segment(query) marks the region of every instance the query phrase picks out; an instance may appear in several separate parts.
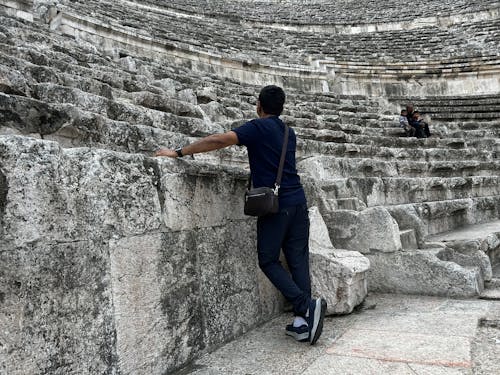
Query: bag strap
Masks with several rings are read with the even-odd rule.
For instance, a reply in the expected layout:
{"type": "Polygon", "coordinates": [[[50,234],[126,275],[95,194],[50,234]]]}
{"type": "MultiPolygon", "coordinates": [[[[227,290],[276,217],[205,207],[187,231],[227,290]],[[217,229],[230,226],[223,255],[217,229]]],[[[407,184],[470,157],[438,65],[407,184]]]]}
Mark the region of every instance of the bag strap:
{"type": "Polygon", "coordinates": [[[279,189],[281,182],[286,154],[288,143],[289,132],[289,128],[288,125],[284,124],[285,128],[284,134],[284,138],[281,155],[279,167],[277,176],[275,184],[276,189],[279,189]]]}
{"type": "MultiPolygon", "coordinates": [[[[284,139],[281,154],[279,166],[277,175],[275,183],[275,194],[278,195],[278,190],[279,190],[282,178],[283,171],[284,169],[284,165],[288,143],[289,133],[289,128],[287,124],[283,123],[285,127],[284,134],[284,139]]],[[[251,178],[251,174],[249,175],[248,184],[248,191],[249,189],[250,191],[252,182],[251,178]]]]}

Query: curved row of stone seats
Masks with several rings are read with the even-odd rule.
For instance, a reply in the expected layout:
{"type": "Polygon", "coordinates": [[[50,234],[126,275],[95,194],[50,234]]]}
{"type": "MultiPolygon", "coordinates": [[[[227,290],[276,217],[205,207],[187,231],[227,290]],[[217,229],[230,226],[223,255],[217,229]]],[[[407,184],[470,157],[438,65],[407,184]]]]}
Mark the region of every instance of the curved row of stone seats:
{"type": "Polygon", "coordinates": [[[417,77],[430,77],[438,78],[445,74],[452,76],[459,74],[465,74],[477,72],[493,74],[497,72],[500,58],[494,51],[488,51],[475,55],[471,55],[459,57],[452,56],[447,58],[437,59],[431,56],[424,60],[414,61],[413,58],[384,61],[384,57],[380,56],[372,59],[362,58],[354,59],[348,55],[331,61],[326,60],[325,63],[334,70],[337,74],[341,74],[347,77],[365,77],[370,74],[388,78],[398,77],[409,79],[417,77]]]}
{"type": "MultiPolygon", "coordinates": [[[[74,95],[76,90],[81,90],[44,83],[35,85],[31,89],[41,98],[46,97],[47,101],[66,102],[71,102],[78,105],[78,100],[84,99],[83,109],[104,114],[112,119],[119,120],[126,119],[130,122],[156,126],[163,130],[180,131],[189,135],[203,135],[207,133],[200,129],[203,123],[200,119],[199,112],[193,111],[199,120],[188,120],[174,116],[168,115],[168,102],[161,104],[167,112],[159,114],[152,110],[153,116],[149,116],[142,114],[123,110],[123,105],[114,103],[107,99],[113,95],[109,94],[102,97],[91,94],[95,102],[90,102],[88,98],[84,96],[74,95]],[[120,111],[108,109],[108,103],[113,103],[113,107],[118,107],[120,111]],[[97,100],[103,109],[99,110],[100,106],[95,104],[97,100]]],[[[331,112],[323,113],[324,107],[331,108],[332,102],[339,104],[338,109],[343,112],[357,114],[358,110],[370,111],[376,108],[373,104],[361,97],[347,98],[336,98],[332,97],[323,99],[325,103],[319,102],[319,97],[308,97],[303,95],[296,98],[292,96],[290,105],[294,107],[300,105],[305,108],[315,108],[311,116],[313,120],[331,118],[331,112]],[[370,103],[371,107],[367,108],[370,103]]],[[[312,134],[310,129],[298,129],[299,134],[307,138],[314,138],[324,141],[371,143],[376,142],[382,138],[378,137],[351,137],[348,133],[358,134],[364,132],[368,123],[369,128],[379,125],[377,120],[369,123],[366,117],[377,118],[377,115],[373,115],[368,112],[364,112],[369,116],[362,115],[358,120],[364,123],[365,127],[348,125],[344,127],[341,123],[343,119],[339,116],[332,119],[337,122],[330,122],[328,127],[343,131],[334,133],[312,134]]],[[[85,88],[92,93],[112,92],[108,85],[104,85],[98,80],[89,82],[81,76],[96,70],[84,68],[80,71],[75,72],[75,66],[67,63],[62,64],[59,55],[59,75],[45,67],[31,66],[38,76],[43,76],[43,81],[47,80],[47,76],[57,78],[56,82],[60,82],[62,73],[69,67],[72,74],[77,72],[77,76],[71,76],[68,80],[73,87],[81,87],[79,80],[83,81],[85,88]],[[44,74],[39,74],[41,69],[44,74]],[[91,89],[97,86],[97,90],[91,89]]],[[[114,73],[117,78],[114,82],[114,86],[120,87],[125,86],[135,89],[136,83],[132,81],[133,74],[125,73],[118,75],[114,73]],[[115,85],[120,81],[122,75],[129,76],[128,83],[115,85]]],[[[24,77],[29,77],[30,70],[22,66],[13,64],[11,59],[3,59],[4,63],[14,66],[20,70],[24,77]]],[[[398,146],[409,147],[426,147],[425,143],[405,144],[402,139],[398,146]]],[[[311,121],[303,125],[307,128],[321,127],[319,122],[311,121]]],[[[296,119],[292,117],[284,117],[293,125],[298,125],[296,119]]],[[[32,59],[33,54],[31,53],[23,57],[32,59]]],[[[18,54],[24,50],[17,48],[14,52],[18,54]]],[[[431,142],[430,147],[436,147],[436,142],[431,142]]],[[[303,111],[297,111],[297,115],[303,115],[303,111]]],[[[452,140],[446,140],[447,147],[452,140]]],[[[349,153],[351,154],[355,152],[354,147],[349,153]]],[[[23,60],[16,59],[15,64],[23,60]]],[[[158,90],[153,85],[149,87],[158,90]]],[[[176,110],[171,105],[170,110],[176,110]]],[[[144,100],[144,93],[140,97],[144,100]]],[[[143,81],[141,86],[145,86],[143,81]]]]}
{"type": "MultiPolygon", "coordinates": [[[[464,160],[440,161],[426,160],[422,161],[416,160],[397,159],[391,160],[380,160],[372,158],[359,158],[353,157],[349,158],[328,156],[322,159],[320,175],[340,178],[351,177],[394,177],[398,176],[417,177],[450,177],[485,176],[497,176],[500,171],[500,160],[481,161],[473,160],[464,160]]],[[[316,156],[311,159],[316,161],[316,156]]],[[[309,166],[306,170],[310,171],[309,166]]]]}
{"type": "Polygon", "coordinates": [[[283,2],[239,1],[228,3],[224,1],[202,0],[179,0],[169,1],[167,5],[163,1],[148,0],[143,3],[185,11],[198,15],[203,14],[208,16],[264,22],[288,24],[292,23],[303,24],[342,24],[388,22],[395,20],[411,20],[415,18],[439,16],[454,14],[465,14],[476,11],[487,10],[498,6],[498,0],[485,0],[472,3],[462,0],[457,2],[445,1],[439,2],[427,0],[418,0],[409,7],[405,4],[394,0],[387,0],[382,3],[375,3],[371,1],[364,1],[334,2],[321,0],[311,1],[302,1],[298,0],[283,2]],[[383,11],[380,10],[383,5],[383,11]]]}
{"type": "Polygon", "coordinates": [[[437,97],[431,96],[423,98],[414,98],[408,97],[390,98],[390,101],[403,108],[409,102],[414,103],[415,108],[422,113],[430,120],[433,131],[442,136],[457,137],[462,137],[466,139],[483,138],[500,138],[500,120],[498,114],[500,110],[500,97],[497,93],[493,95],[449,96],[441,96],[437,97]]]}
{"type": "Polygon", "coordinates": [[[143,26],[145,16],[148,20],[147,30],[147,35],[157,39],[164,40],[186,48],[215,51],[229,57],[246,61],[249,55],[259,63],[274,64],[285,61],[290,64],[309,64],[310,59],[334,58],[331,65],[341,73],[349,73],[342,70],[342,62],[347,61],[349,67],[359,74],[369,72],[376,72],[376,68],[371,67],[353,66],[354,61],[379,64],[379,69],[387,70],[382,74],[430,74],[445,70],[464,72],[479,68],[473,59],[480,59],[483,67],[485,58],[491,59],[494,69],[498,66],[498,53],[496,33],[500,28],[500,20],[487,20],[476,23],[453,25],[446,29],[430,26],[419,30],[417,39],[413,30],[382,31],[349,35],[345,34],[325,34],[313,32],[281,30],[277,34],[274,29],[258,28],[258,37],[255,36],[255,26],[246,26],[232,20],[223,20],[215,23],[210,19],[194,17],[187,19],[175,15],[142,8],[127,7],[126,3],[106,4],[95,0],[91,2],[79,3],[67,3],[62,10],[82,14],[87,14],[107,22],[111,25],[135,30],[143,26]],[[387,66],[392,62],[408,63],[413,61],[417,63],[413,70],[400,66],[387,66]],[[266,47],[272,41],[273,49],[266,47]],[[248,38],[250,32],[254,37],[248,38]]]}
{"type": "Polygon", "coordinates": [[[402,160],[433,161],[452,161],[454,160],[458,162],[463,160],[492,161],[496,159],[496,153],[492,151],[482,149],[478,147],[469,147],[462,149],[436,148],[421,148],[417,147],[411,148],[404,147],[403,145],[381,146],[374,144],[364,144],[328,142],[306,139],[298,132],[299,136],[298,145],[298,159],[306,158],[312,155],[325,155],[346,158],[371,158],[377,160],[389,160],[387,161],[402,160]]]}
{"type": "Polygon", "coordinates": [[[124,29],[148,37],[163,41],[172,46],[194,52],[199,51],[220,54],[226,57],[247,62],[254,60],[261,64],[276,64],[280,61],[287,61],[286,65],[294,64],[303,65],[309,65],[307,56],[301,51],[291,51],[285,46],[276,45],[272,50],[267,44],[277,36],[273,30],[261,30],[257,39],[250,28],[242,28],[239,23],[230,21],[218,24],[201,18],[191,18],[187,19],[166,13],[160,13],[139,8],[130,7],[123,3],[106,3],[96,0],[92,0],[88,2],[65,2],[62,11],[73,15],[77,18],[84,14],[101,21],[110,26],[124,29]],[[148,20],[146,28],[144,25],[144,19],[148,20]],[[251,32],[253,37],[249,38],[251,32]]]}
{"type": "Polygon", "coordinates": [[[445,123],[451,125],[455,125],[459,128],[474,129],[484,128],[490,125],[497,125],[497,122],[490,120],[498,120],[498,113],[500,110],[500,95],[495,94],[491,95],[451,96],[438,96],[440,97],[431,96],[423,98],[389,98],[394,102],[406,103],[411,102],[420,111],[430,115],[433,120],[437,120],[441,123],[445,123]]]}
{"type": "MultiPolygon", "coordinates": [[[[18,39],[19,43],[14,44],[15,38],[10,38],[11,44],[4,44],[0,56],[0,68],[6,74],[2,76],[2,91],[11,94],[26,95],[59,104],[64,103],[72,103],[90,111],[105,113],[111,118],[123,115],[123,105],[132,108],[143,107],[143,116],[138,118],[136,122],[141,121],[145,124],[154,123],[156,117],[161,116],[155,112],[169,113],[171,119],[196,121],[202,119],[205,115],[201,109],[202,103],[217,99],[217,87],[214,87],[207,77],[200,77],[195,91],[191,87],[187,72],[171,73],[164,68],[157,79],[152,71],[153,64],[147,65],[147,61],[141,61],[141,68],[145,68],[147,72],[132,72],[93,50],[92,62],[84,59],[90,56],[89,51],[79,54],[77,44],[70,39],[53,34],[49,36],[37,32],[36,35],[25,33],[36,41],[44,37],[54,39],[43,41],[44,45],[40,46],[36,42],[30,43],[21,34],[18,39]],[[78,56],[79,61],[66,53],[74,47],[72,53],[78,56]],[[120,107],[113,111],[112,106],[120,107]],[[60,46],[69,43],[67,47],[60,46]],[[202,91],[207,88],[208,93],[202,91]]],[[[232,120],[241,116],[244,111],[254,111],[254,106],[249,104],[245,108],[245,101],[237,101],[237,109],[226,98],[222,98],[225,104],[231,104],[225,108],[232,120]]],[[[21,29],[22,21],[12,25],[21,29]]],[[[230,88],[229,84],[226,80],[224,88],[230,88]]],[[[177,127],[181,130],[186,127],[181,124],[177,127]]],[[[224,117],[223,110],[219,117],[224,117]]],[[[132,60],[126,58],[127,63],[132,60]]]]}
{"type": "Polygon", "coordinates": [[[408,202],[421,203],[443,201],[457,199],[478,198],[496,196],[500,195],[498,183],[500,176],[436,177],[331,177],[326,178],[316,178],[314,189],[322,189],[320,196],[342,210],[349,208],[341,205],[348,203],[340,201],[356,197],[356,203],[361,207],[389,206],[407,204],[408,202]]]}
{"type": "MultiPolygon", "coordinates": [[[[415,150],[420,147],[429,148],[439,146],[446,148],[466,147],[463,139],[429,140],[422,142],[413,140],[391,139],[387,137],[359,134],[348,134],[344,132],[340,132],[336,134],[325,134],[318,136],[313,134],[310,136],[312,139],[316,138],[323,142],[317,142],[307,141],[299,142],[299,146],[305,145],[299,148],[311,152],[326,151],[327,155],[331,150],[336,155],[345,150],[350,157],[357,155],[360,151],[360,145],[370,145],[372,148],[374,144],[391,148],[395,146],[404,147],[410,147],[414,149],[413,156],[415,156],[415,150]],[[324,144],[325,141],[338,140],[342,143],[347,143],[338,147],[330,147],[324,144]],[[316,147],[311,148],[312,144],[316,147]]],[[[322,99],[316,96],[312,96],[308,97],[304,95],[296,97],[296,100],[292,94],[291,105],[303,103],[303,107],[310,109],[315,108],[310,112],[312,118],[317,120],[319,116],[335,116],[337,112],[329,112],[332,108],[344,112],[357,113],[358,110],[365,107],[366,112],[373,120],[377,120],[377,116],[369,113],[377,108],[375,103],[361,97],[350,98],[350,99],[338,97],[330,97],[326,96],[322,99]],[[338,108],[331,104],[339,104],[338,108]],[[349,99],[352,102],[349,104],[349,99]]],[[[453,175],[453,173],[473,173],[474,168],[484,169],[488,169],[491,164],[485,163],[461,165],[457,167],[449,163],[441,164],[426,166],[426,162],[422,161],[414,169],[414,173],[421,173],[430,170],[433,174],[441,173],[440,170],[447,170],[448,175],[453,175]]],[[[117,129],[114,133],[108,129],[108,134],[112,133],[116,135],[107,139],[113,138],[111,145],[116,137],[118,141],[117,144],[127,144],[128,149],[137,150],[137,148],[130,148],[129,145],[133,144],[132,139],[140,132],[136,131],[129,132],[129,137],[119,137],[118,135],[121,131],[120,127],[126,126],[124,122],[120,123],[113,122],[111,128],[117,129]],[[126,141],[123,139],[129,139],[126,141]]],[[[376,150],[363,147],[363,152],[366,152],[366,157],[368,158],[378,154],[385,156],[401,155],[401,150],[388,150],[380,149],[376,150]]],[[[369,176],[374,171],[376,173],[381,173],[388,168],[378,165],[374,170],[373,167],[364,165],[363,163],[363,167],[354,173],[363,173],[367,172],[369,176]]],[[[47,101],[53,96],[52,92],[61,88],[42,84],[36,91],[45,93],[47,101]]],[[[477,153],[479,159],[485,161],[491,161],[492,157],[491,154],[477,153]]],[[[423,152],[419,152],[419,156],[425,160],[432,156],[432,152],[423,152]]],[[[157,134],[162,132],[155,130],[146,130],[145,133],[154,134],[158,138],[157,134]]],[[[298,133],[304,135],[304,131],[308,131],[309,124],[305,129],[297,129],[298,133]]],[[[161,136],[166,139],[171,137],[171,133],[165,133],[161,136]]],[[[108,110],[100,110],[105,118],[108,114],[108,110]]],[[[63,88],[63,90],[74,92],[74,88],[63,88]]],[[[59,53],[57,54],[58,59],[64,61],[59,53]]],[[[409,167],[403,163],[402,170],[409,167]]],[[[367,122],[366,118],[361,117],[361,121],[367,122]]],[[[354,133],[358,132],[362,134],[362,130],[357,129],[354,133]]],[[[460,154],[456,152],[453,157],[458,157],[460,154]]],[[[301,114],[304,111],[298,110],[297,115],[301,114]]],[[[143,122],[146,117],[139,117],[143,122]]],[[[434,151],[434,155],[439,155],[439,152],[434,151]]],[[[153,123],[146,119],[146,123],[153,123]]],[[[85,103],[81,103],[85,109],[85,103]]],[[[472,145],[473,141],[467,143],[472,145]]],[[[60,100],[67,100],[66,97],[60,100]]],[[[95,99],[102,101],[102,98],[95,99]]],[[[84,124],[90,121],[83,121],[84,124]]],[[[496,168],[493,164],[493,171],[496,168]]],[[[162,121],[158,121],[159,126],[162,121]]],[[[178,129],[169,129],[173,131],[178,129]]],[[[302,156],[302,150],[299,152],[302,156]]],[[[68,61],[65,66],[69,65],[68,61]]],[[[95,108],[86,108],[91,109],[95,110],[95,108]]],[[[75,145],[79,145],[77,141],[75,145]]],[[[128,122],[131,119],[127,118],[128,122]]],[[[183,139],[177,137],[176,139],[183,139]]],[[[78,102],[72,104],[78,104],[78,102]]],[[[318,126],[316,121],[316,127],[318,126]]],[[[139,146],[139,150],[142,150],[139,146]]],[[[450,157],[449,153],[447,156],[450,157]]]]}
{"type": "MultiPolygon", "coordinates": [[[[335,57],[335,61],[368,62],[378,64],[384,63],[399,62],[409,63],[409,65],[398,67],[402,70],[406,69],[411,70],[411,63],[416,63],[414,69],[418,69],[418,62],[425,68],[428,62],[429,66],[435,61],[441,61],[441,64],[446,64],[447,60],[452,59],[481,57],[490,55],[498,57],[498,51],[496,47],[498,39],[494,38],[486,40],[485,35],[489,35],[492,31],[481,32],[482,28],[475,29],[476,23],[454,25],[446,29],[435,27],[427,27],[418,31],[417,35],[414,30],[380,31],[382,32],[332,36],[325,42],[322,52],[335,57]]],[[[496,30],[500,29],[500,20],[490,20],[481,22],[482,27],[487,25],[496,30]]],[[[376,66],[371,69],[367,65],[364,70],[371,72],[375,70],[376,66]]],[[[389,68],[388,74],[393,73],[389,68]]],[[[395,71],[398,66],[394,66],[395,71]]]]}
{"type": "MultiPolygon", "coordinates": [[[[37,52],[37,46],[5,46],[4,51],[12,55],[0,54],[3,64],[18,71],[32,86],[20,85],[14,90],[28,92],[36,97],[55,104],[69,103],[85,111],[97,112],[114,120],[124,120],[141,125],[150,125],[168,131],[177,131],[191,136],[207,134],[210,130],[217,130],[209,126],[207,131],[201,130],[202,124],[200,112],[190,103],[186,104],[170,98],[173,93],[169,91],[167,97],[159,97],[163,87],[155,86],[155,77],[151,78],[152,84],[148,84],[148,78],[142,74],[133,74],[123,68],[123,66],[103,57],[99,61],[98,56],[91,58],[103,65],[98,69],[89,67],[89,61],[80,62],[72,56],[65,55],[71,48],[63,47],[64,41],[58,39],[59,46],[54,43],[55,51],[37,52]],[[140,104],[153,110],[135,110],[134,104],[140,104]],[[115,103],[120,97],[124,97],[133,103],[115,103]],[[161,100],[161,113],[155,112],[160,105],[154,101],[161,100]],[[193,119],[184,119],[185,115],[193,119]]],[[[305,116],[305,108],[312,119],[328,119],[337,122],[330,122],[332,128],[347,121],[347,126],[340,125],[340,130],[350,133],[362,133],[364,128],[350,125],[356,120],[360,125],[380,126],[378,115],[370,112],[380,111],[377,103],[364,97],[330,96],[322,96],[290,95],[289,107],[295,116],[305,116]]],[[[39,30],[27,30],[21,39],[25,43],[32,39],[43,40],[47,45],[50,38],[64,38],[55,34],[49,37],[41,34],[39,30]]],[[[155,72],[154,62],[126,57],[126,61],[147,69],[154,75],[164,76],[165,72],[155,72]]],[[[243,116],[241,111],[233,111],[231,120],[243,116]]],[[[244,99],[232,103],[234,108],[246,104],[244,99]]],[[[229,88],[225,82],[215,97],[229,88]]],[[[248,104],[244,112],[253,112],[253,104],[248,104]]],[[[67,135],[74,132],[69,125],[64,131],[67,135]]],[[[76,45],[72,54],[81,59],[76,45]]],[[[89,51],[84,51],[83,56],[88,58],[89,51]]],[[[252,94],[245,93],[245,98],[250,98],[252,94]]],[[[181,72],[173,77],[180,79],[181,72]]],[[[294,118],[289,116],[292,126],[294,118]]],[[[228,101],[221,100],[223,105],[228,101]]],[[[176,80],[174,86],[180,83],[176,80]]],[[[120,137],[122,141],[127,137],[120,137]]],[[[137,131],[130,133],[135,135],[137,131]]]]}

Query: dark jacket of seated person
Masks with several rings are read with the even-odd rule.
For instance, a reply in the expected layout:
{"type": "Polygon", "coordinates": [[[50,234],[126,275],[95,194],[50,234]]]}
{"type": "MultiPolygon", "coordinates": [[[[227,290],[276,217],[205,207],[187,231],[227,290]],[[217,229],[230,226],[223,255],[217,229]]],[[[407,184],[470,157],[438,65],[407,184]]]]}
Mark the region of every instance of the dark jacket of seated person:
{"type": "Polygon", "coordinates": [[[425,122],[418,111],[415,111],[412,116],[412,120],[410,124],[414,129],[415,127],[415,136],[418,138],[426,138],[430,136],[431,135],[429,129],[427,122],[425,122]]]}

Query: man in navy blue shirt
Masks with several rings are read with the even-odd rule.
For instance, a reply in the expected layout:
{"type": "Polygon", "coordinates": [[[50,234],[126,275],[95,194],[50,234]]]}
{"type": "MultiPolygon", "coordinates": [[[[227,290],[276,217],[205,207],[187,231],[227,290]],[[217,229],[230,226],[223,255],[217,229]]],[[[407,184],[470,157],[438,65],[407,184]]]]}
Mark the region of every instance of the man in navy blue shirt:
{"type": "MultiPolygon", "coordinates": [[[[283,174],[279,192],[279,212],[258,218],[257,225],[257,242],[259,266],[265,274],[286,299],[292,303],[295,317],[293,323],[286,326],[286,333],[299,341],[308,341],[312,346],[321,335],[326,307],[326,302],[323,298],[311,299],[311,292],[309,266],[309,222],[306,198],[296,168],[295,156],[296,150],[296,138],[294,130],[290,128],[283,174]],[[281,248],[286,258],[290,273],[284,269],[279,259],[281,248]]],[[[241,126],[223,134],[214,134],[176,150],[160,149],[155,156],[179,157],[192,154],[211,151],[234,145],[243,145],[247,147],[253,187],[273,187],[275,183],[283,144],[285,125],[279,117],[282,113],[285,101],[285,92],[279,87],[271,85],[265,87],[261,90],[257,104],[257,113],[259,118],[250,121],[241,126]]]]}

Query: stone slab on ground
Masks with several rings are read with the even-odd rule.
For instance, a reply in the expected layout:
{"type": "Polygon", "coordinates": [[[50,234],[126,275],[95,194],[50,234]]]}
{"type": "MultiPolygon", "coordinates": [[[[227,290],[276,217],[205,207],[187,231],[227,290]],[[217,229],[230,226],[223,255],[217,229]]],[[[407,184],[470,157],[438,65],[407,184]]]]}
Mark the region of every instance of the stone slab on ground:
{"type": "Polygon", "coordinates": [[[309,208],[310,227],[310,236],[309,241],[311,272],[311,283],[313,296],[324,297],[328,304],[327,315],[336,314],[347,314],[352,312],[355,307],[362,303],[368,292],[367,278],[370,264],[368,259],[359,252],[334,248],[330,240],[327,227],[317,207],[309,208]]]}
{"type": "Polygon", "coordinates": [[[366,255],[370,261],[371,267],[369,273],[369,291],[380,293],[398,293],[424,295],[434,295],[448,297],[474,297],[483,291],[484,284],[478,267],[464,267],[454,262],[447,261],[442,259],[442,249],[413,250],[407,250],[391,253],[372,252],[366,255]]]}
{"type": "Polygon", "coordinates": [[[177,374],[211,375],[240,374],[302,374],[306,375],[339,374],[365,375],[384,374],[404,375],[409,374],[427,375],[498,374],[500,368],[497,360],[481,360],[500,349],[500,345],[491,338],[500,339],[500,331],[493,327],[481,327],[478,322],[486,316],[490,319],[500,319],[500,302],[474,299],[458,300],[436,297],[377,294],[368,295],[363,305],[350,315],[326,318],[323,335],[315,346],[297,342],[284,334],[284,327],[291,319],[291,315],[285,314],[248,333],[242,337],[201,358],[177,374]]]}
{"type": "Polygon", "coordinates": [[[459,240],[466,240],[484,238],[493,233],[500,233],[500,220],[491,222],[482,224],[471,225],[451,231],[446,232],[434,235],[428,237],[428,240],[432,242],[445,242],[459,240]]]}
{"type": "Polygon", "coordinates": [[[496,289],[486,289],[481,293],[480,298],[484,299],[493,300],[500,300],[500,289],[498,288],[494,288],[496,289]]]}

